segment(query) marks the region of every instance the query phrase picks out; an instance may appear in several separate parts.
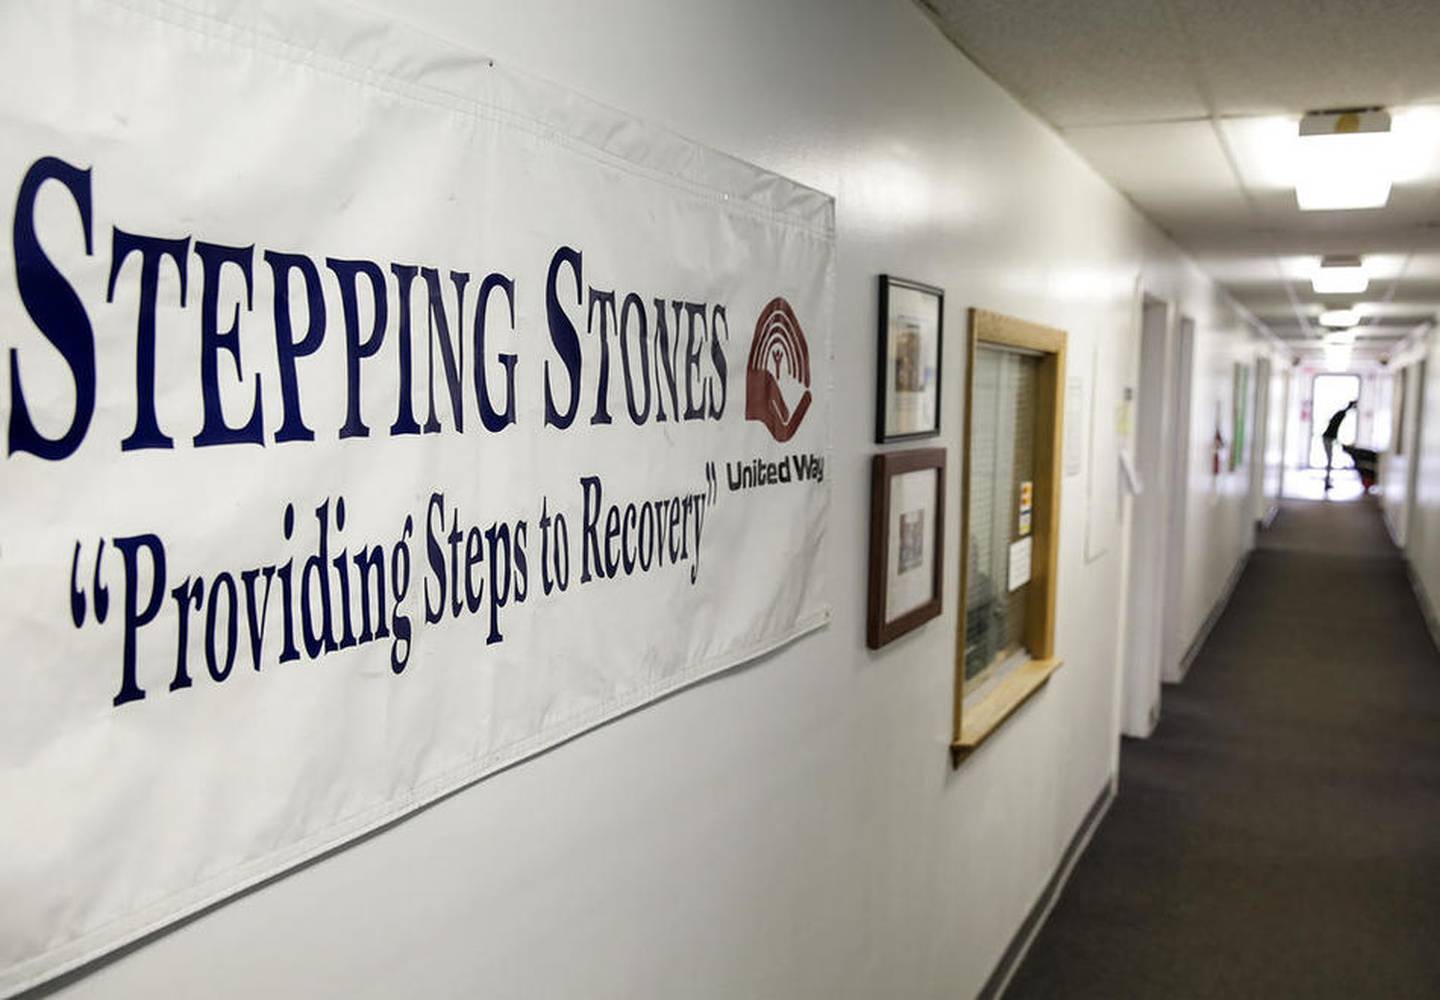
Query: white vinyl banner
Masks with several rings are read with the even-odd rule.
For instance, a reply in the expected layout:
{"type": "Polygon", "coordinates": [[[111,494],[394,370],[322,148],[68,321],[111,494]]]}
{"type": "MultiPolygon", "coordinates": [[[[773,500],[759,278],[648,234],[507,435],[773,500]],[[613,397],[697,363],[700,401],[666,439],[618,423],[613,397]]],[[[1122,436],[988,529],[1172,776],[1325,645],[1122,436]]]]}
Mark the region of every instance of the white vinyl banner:
{"type": "Polygon", "coordinates": [[[828,508],[833,204],[828,197],[371,15],[306,0],[13,0],[0,7],[0,186],[9,225],[0,246],[0,672],[0,995],[11,995],[317,855],[498,769],[805,633],[828,621],[822,562],[828,508]]]}

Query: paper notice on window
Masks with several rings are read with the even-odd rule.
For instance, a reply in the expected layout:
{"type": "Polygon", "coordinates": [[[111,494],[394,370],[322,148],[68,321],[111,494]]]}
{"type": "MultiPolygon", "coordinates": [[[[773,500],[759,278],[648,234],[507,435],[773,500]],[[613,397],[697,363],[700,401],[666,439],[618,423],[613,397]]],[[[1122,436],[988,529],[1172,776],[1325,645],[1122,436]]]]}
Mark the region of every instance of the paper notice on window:
{"type": "Polygon", "coordinates": [[[1030,581],[1033,545],[1033,535],[1011,543],[1009,551],[1008,590],[1013,592],[1030,581]]]}

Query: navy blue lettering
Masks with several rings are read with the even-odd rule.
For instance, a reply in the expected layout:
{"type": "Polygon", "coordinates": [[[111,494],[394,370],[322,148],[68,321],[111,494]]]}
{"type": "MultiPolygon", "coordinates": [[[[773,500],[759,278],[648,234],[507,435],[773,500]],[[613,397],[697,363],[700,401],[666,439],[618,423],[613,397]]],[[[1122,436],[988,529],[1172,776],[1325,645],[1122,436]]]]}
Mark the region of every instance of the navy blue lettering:
{"type": "Polygon", "coordinates": [[[363,422],[361,411],[361,361],[377,353],[383,344],[388,316],[387,285],[383,272],[372,261],[326,258],[326,265],[336,276],[340,291],[345,331],[347,391],[347,418],[339,433],[339,438],[368,437],[370,428],[363,422]],[[369,282],[372,294],[373,318],[369,337],[361,340],[358,293],[359,277],[363,274],[369,282]]]}
{"type": "Polygon", "coordinates": [[[177,620],[176,662],[174,677],[169,686],[170,692],[190,687],[193,683],[188,671],[189,615],[192,605],[197,612],[201,607],[204,594],[203,580],[199,578],[193,580],[187,577],[183,582],[171,591],[171,595],[176,604],[177,620]]]}
{"type": "Polygon", "coordinates": [[[311,659],[317,659],[322,653],[334,652],[338,647],[333,632],[332,605],[330,590],[328,545],[329,523],[329,499],[314,510],[319,532],[317,551],[306,559],[302,569],[299,599],[302,623],[302,638],[306,654],[311,659]],[[311,597],[312,585],[317,583],[319,588],[318,594],[321,611],[319,624],[314,620],[311,597]]]}
{"type": "Polygon", "coordinates": [[[207,669],[212,679],[217,682],[223,682],[230,674],[236,657],[238,633],[237,590],[233,577],[228,572],[221,572],[212,582],[209,592],[205,631],[205,654],[207,669]],[[216,638],[217,609],[219,605],[216,597],[222,593],[227,595],[227,617],[225,651],[223,668],[218,665],[220,659],[217,655],[216,638]]]}
{"type": "Polygon", "coordinates": [[[705,326],[705,305],[686,302],[684,306],[687,322],[685,369],[686,406],[684,419],[688,421],[705,418],[704,396],[706,382],[700,382],[698,394],[696,377],[699,372],[706,331],[705,326]],[[699,332],[697,337],[697,319],[699,332]]]}
{"type": "Polygon", "coordinates": [[[16,278],[20,299],[39,332],[56,348],[68,366],[75,388],[75,403],[67,429],[57,438],[45,437],[33,424],[22,385],[18,349],[10,350],[10,396],[12,404],[8,428],[8,453],[26,452],[47,460],[62,460],[74,452],[84,438],[94,412],[96,387],[96,361],[93,329],[77,293],[42,250],[35,229],[35,204],[39,190],[46,180],[56,180],[69,191],[76,204],[82,226],[87,256],[93,254],[91,210],[91,173],[56,158],[44,157],[32,164],[21,183],[13,225],[13,244],[16,278]]]}
{"type": "Polygon", "coordinates": [[[484,536],[479,528],[472,526],[465,535],[465,607],[472,615],[478,611],[483,601],[484,580],[475,570],[484,560],[484,536]]]}
{"type": "Polygon", "coordinates": [[[561,304],[557,286],[561,265],[568,264],[576,278],[575,303],[581,303],[582,254],[567,246],[557,250],[551,259],[546,282],[546,300],[547,322],[551,341],[567,371],[569,382],[568,400],[563,411],[556,408],[550,376],[550,361],[545,362],[545,425],[566,429],[573,421],[578,408],[580,393],[581,349],[577,331],[561,304]]]}
{"type": "Polygon", "coordinates": [[[636,293],[629,293],[621,306],[619,338],[621,357],[621,367],[625,386],[627,406],[632,421],[637,425],[643,425],[649,418],[652,392],[649,353],[649,337],[647,316],[643,301],[636,293]],[[639,365],[644,402],[643,407],[637,407],[634,371],[630,358],[629,335],[632,315],[637,318],[638,328],[635,339],[639,347],[639,365]]]}
{"type": "Polygon", "coordinates": [[[490,626],[486,641],[487,645],[502,641],[503,637],[498,624],[499,610],[508,603],[512,580],[512,545],[508,526],[502,523],[493,525],[485,532],[489,554],[490,610],[489,616],[490,626]],[[502,567],[504,575],[502,585],[498,575],[502,567]],[[504,549],[503,557],[496,552],[502,544],[504,549]]]}
{"type": "Polygon", "coordinates": [[[587,332],[595,332],[595,320],[598,305],[599,309],[599,321],[598,334],[600,345],[600,359],[596,397],[596,406],[590,424],[610,424],[612,419],[608,409],[609,362],[609,332],[616,327],[616,316],[615,293],[611,291],[600,291],[592,287],[589,290],[589,302],[587,322],[587,332]]]}
{"type": "Polygon", "coordinates": [[[719,384],[718,403],[713,392],[709,394],[708,414],[710,419],[717,420],[722,419],[727,399],[727,382],[728,376],[727,357],[721,344],[720,331],[724,326],[724,340],[729,341],[728,321],[725,308],[716,304],[711,313],[711,358],[717,376],[714,384],[719,384]]]}
{"type": "Polygon", "coordinates": [[[426,285],[429,323],[428,359],[429,363],[429,414],[423,429],[425,433],[438,433],[443,429],[435,410],[435,345],[438,337],[441,350],[441,357],[456,431],[463,432],[463,415],[464,409],[461,377],[463,370],[463,334],[464,292],[469,279],[469,273],[452,271],[450,276],[456,291],[456,339],[452,342],[450,334],[450,326],[443,302],[443,293],[438,272],[433,268],[422,268],[420,273],[426,285]]]}
{"type": "Polygon", "coordinates": [[[391,650],[391,671],[397,675],[404,671],[413,648],[412,625],[409,616],[400,611],[407,594],[410,580],[410,554],[407,542],[413,531],[413,520],[408,515],[403,526],[401,539],[393,546],[391,564],[392,598],[395,610],[392,621],[393,638],[391,650]]]}
{"type": "Polygon", "coordinates": [[[485,345],[487,333],[487,312],[490,295],[497,289],[503,292],[509,311],[509,329],[513,332],[515,328],[514,281],[503,274],[491,273],[485,278],[480,288],[474,322],[474,382],[482,423],[488,431],[497,432],[516,421],[515,378],[516,355],[512,353],[498,353],[497,360],[505,372],[505,407],[502,412],[495,409],[489,393],[486,368],[488,364],[485,345]]]}
{"type": "Polygon", "coordinates": [[[398,406],[396,418],[390,429],[392,436],[420,434],[420,427],[415,418],[412,399],[411,309],[411,287],[418,268],[413,266],[392,263],[390,268],[397,278],[398,292],[398,328],[397,332],[398,370],[398,406]]]}
{"type": "Polygon", "coordinates": [[[445,556],[439,540],[444,531],[444,496],[439,493],[431,493],[426,520],[426,539],[427,559],[436,582],[438,592],[433,602],[428,577],[424,585],[424,616],[427,624],[436,624],[443,619],[446,603],[447,580],[445,570],[445,556]],[[435,518],[439,514],[438,531],[435,518]]]}
{"type": "Polygon", "coordinates": [[[268,616],[268,600],[275,571],[274,565],[242,571],[241,577],[246,599],[246,612],[247,630],[251,647],[253,669],[258,672],[261,668],[261,660],[266,620],[268,616]],[[257,609],[256,596],[256,579],[264,576],[264,590],[257,609]]]}
{"type": "Polygon", "coordinates": [[[173,447],[173,440],[159,429],[155,408],[156,312],[160,263],[164,256],[171,257],[180,275],[180,306],[185,306],[186,297],[189,238],[171,239],[134,235],[115,227],[113,231],[112,260],[107,291],[107,302],[113,302],[117,278],[124,262],[132,251],[141,253],[141,274],[136,334],[136,422],[131,434],[121,442],[122,451],[173,447]]]}
{"type": "Polygon", "coordinates": [[[677,372],[677,357],[681,331],[681,315],[683,303],[673,302],[675,335],[672,343],[665,312],[665,300],[657,298],[655,302],[657,318],[656,336],[657,386],[657,423],[667,420],[664,404],[665,398],[664,388],[668,387],[673,419],[680,420],[677,372]]]}
{"type": "Polygon", "coordinates": [[[521,520],[516,523],[514,531],[515,549],[515,581],[514,594],[516,603],[523,603],[528,593],[528,569],[526,553],[528,529],[526,521],[521,520]]]}
{"type": "Polygon", "coordinates": [[[295,360],[314,353],[322,344],[326,327],[326,311],[319,275],[314,263],[305,255],[266,251],[264,256],[274,275],[274,318],[277,356],[282,398],[283,420],[274,437],[275,442],[314,441],[314,433],[303,421],[295,360]],[[292,270],[299,272],[304,283],[308,314],[306,335],[300,340],[295,341],[290,304],[290,274],[292,270]]]}
{"type": "Polygon", "coordinates": [[[196,241],[194,249],[202,264],[201,343],[201,383],[203,410],[203,427],[193,440],[195,447],[240,443],[264,444],[260,378],[258,372],[254,377],[253,401],[248,419],[242,427],[232,427],[226,423],[219,388],[219,353],[225,351],[231,354],[239,380],[243,384],[239,330],[240,324],[240,302],[235,304],[229,329],[219,330],[219,297],[222,270],[227,263],[238,268],[244,280],[244,303],[246,311],[253,309],[253,246],[233,247],[196,241]]]}
{"type": "Polygon", "coordinates": [[[122,681],[119,693],[113,698],[113,705],[117,707],[131,701],[145,699],[146,693],[137,683],[137,641],[139,629],[150,623],[159,612],[165,592],[166,563],[164,546],[158,536],[148,533],[140,535],[114,538],[114,546],[122,555],[125,585],[122,667],[122,681]],[[150,559],[149,574],[149,595],[142,608],[138,599],[140,572],[139,554],[142,548],[148,552],[150,559]]]}
{"type": "Polygon", "coordinates": [[[369,549],[358,552],[352,557],[359,579],[359,590],[362,615],[360,633],[356,642],[363,644],[375,639],[388,637],[389,633],[386,617],[386,595],[384,551],[377,545],[369,549]],[[372,602],[370,597],[374,591],[375,623],[373,630],[371,614],[372,602]]]}
{"type": "Polygon", "coordinates": [[[601,488],[598,476],[587,476],[581,478],[583,502],[582,521],[582,568],[581,583],[589,582],[592,574],[591,567],[592,557],[594,562],[594,573],[602,578],[606,575],[601,557],[598,533],[598,523],[601,505],[601,488]]]}

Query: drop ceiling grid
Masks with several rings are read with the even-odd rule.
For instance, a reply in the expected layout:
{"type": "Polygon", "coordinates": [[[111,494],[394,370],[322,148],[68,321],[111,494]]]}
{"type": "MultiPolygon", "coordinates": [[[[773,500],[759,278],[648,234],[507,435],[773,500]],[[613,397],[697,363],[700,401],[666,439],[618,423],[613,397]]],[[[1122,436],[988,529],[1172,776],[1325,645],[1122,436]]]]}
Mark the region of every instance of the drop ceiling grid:
{"type": "Polygon", "coordinates": [[[1272,329],[1303,329],[1323,305],[1341,304],[1338,299],[1314,295],[1304,277],[1315,258],[1328,253],[1370,253],[1383,277],[1361,299],[1407,316],[1433,316],[1440,304],[1440,137],[1413,175],[1397,185],[1386,210],[1301,214],[1265,157],[1281,122],[1256,116],[1293,116],[1317,107],[1381,104],[1393,107],[1440,103],[1440,61],[1431,52],[1440,33],[1440,2],[1308,0],[1140,0],[1078,3],[1055,0],[921,0],[951,40],[1021,101],[1050,121],[1096,169],[1183,246],[1242,304],[1272,329]]]}

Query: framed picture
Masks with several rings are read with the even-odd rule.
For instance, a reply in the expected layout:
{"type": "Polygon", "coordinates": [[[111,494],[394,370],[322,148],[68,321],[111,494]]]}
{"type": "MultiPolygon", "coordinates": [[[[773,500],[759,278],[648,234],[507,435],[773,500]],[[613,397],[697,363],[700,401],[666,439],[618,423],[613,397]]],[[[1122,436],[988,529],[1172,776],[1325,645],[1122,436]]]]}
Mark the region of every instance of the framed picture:
{"type": "Polygon", "coordinates": [[[882,274],[879,279],[879,307],[876,443],[884,443],[936,435],[940,430],[941,381],[943,336],[943,290],[934,287],[882,274]]]}
{"type": "Polygon", "coordinates": [[[872,459],[872,483],[869,596],[867,644],[875,650],[940,614],[942,602],[946,450],[931,448],[878,454],[872,459]]]}

